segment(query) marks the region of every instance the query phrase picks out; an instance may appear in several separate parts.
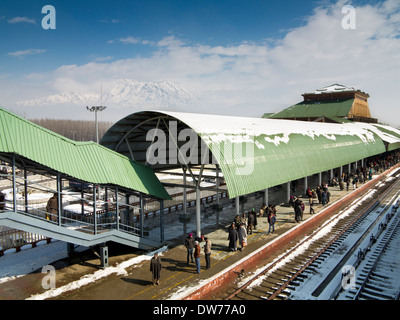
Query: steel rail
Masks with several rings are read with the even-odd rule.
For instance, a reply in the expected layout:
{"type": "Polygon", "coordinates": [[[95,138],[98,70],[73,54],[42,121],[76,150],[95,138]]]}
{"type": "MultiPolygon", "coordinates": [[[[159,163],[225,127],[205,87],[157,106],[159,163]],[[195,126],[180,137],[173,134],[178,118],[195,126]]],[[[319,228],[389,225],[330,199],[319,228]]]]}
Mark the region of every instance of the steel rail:
{"type": "MultiPolygon", "coordinates": [[[[380,195],[377,199],[372,202],[347,224],[347,226],[343,229],[332,239],[318,252],[277,289],[276,289],[274,293],[265,300],[271,300],[273,299],[289,286],[291,282],[295,279],[311,264],[322,254],[341,236],[352,226],[364,215],[368,212],[372,210],[393,190],[396,185],[400,183],[398,178],[391,186],[380,195]]],[[[223,300],[230,300],[241,292],[245,290],[248,286],[260,277],[264,275],[273,268],[279,263],[294,252],[298,248],[311,239],[322,229],[336,219],[339,215],[325,223],[304,240],[291,249],[284,255],[257,274],[227,297],[223,300]]],[[[347,208],[354,205],[354,201],[353,203],[347,206],[343,209],[341,215],[345,212],[347,208]]],[[[361,201],[362,198],[360,198],[356,202],[361,201]]]]}

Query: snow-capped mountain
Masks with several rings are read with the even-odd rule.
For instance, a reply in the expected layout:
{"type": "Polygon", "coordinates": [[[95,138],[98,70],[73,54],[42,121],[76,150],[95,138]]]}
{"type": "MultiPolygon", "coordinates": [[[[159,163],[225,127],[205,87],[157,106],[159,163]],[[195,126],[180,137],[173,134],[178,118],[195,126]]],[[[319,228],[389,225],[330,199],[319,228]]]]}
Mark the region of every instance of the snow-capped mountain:
{"type": "MultiPolygon", "coordinates": [[[[147,82],[135,81],[127,79],[119,79],[116,83],[109,91],[103,90],[102,102],[106,105],[111,105],[115,107],[137,107],[141,108],[178,107],[195,105],[197,100],[195,96],[187,91],[168,81],[152,82],[147,82]]],[[[101,94],[99,89],[98,92],[83,92],[61,93],[31,100],[19,101],[17,105],[28,106],[41,106],[68,103],[78,105],[90,105],[99,104],[101,100],[101,94]]]]}

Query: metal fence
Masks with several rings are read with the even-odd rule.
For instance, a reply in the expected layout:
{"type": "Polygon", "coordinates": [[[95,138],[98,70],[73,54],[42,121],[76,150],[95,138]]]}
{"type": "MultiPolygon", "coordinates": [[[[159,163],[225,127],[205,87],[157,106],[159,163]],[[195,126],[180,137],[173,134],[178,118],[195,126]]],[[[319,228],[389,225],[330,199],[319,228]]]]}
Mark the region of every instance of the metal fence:
{"type": "Polygon", "coordinates": [[[36,243],[40,241],[45,240],[49,241],[51,239],[45,236],[14,229],[10,230],[2,231],[0,233],[0,256],[6,250],[13,248],[16,248],[18,252],[23,245],[29,245],[36,246],[36,243]]]}

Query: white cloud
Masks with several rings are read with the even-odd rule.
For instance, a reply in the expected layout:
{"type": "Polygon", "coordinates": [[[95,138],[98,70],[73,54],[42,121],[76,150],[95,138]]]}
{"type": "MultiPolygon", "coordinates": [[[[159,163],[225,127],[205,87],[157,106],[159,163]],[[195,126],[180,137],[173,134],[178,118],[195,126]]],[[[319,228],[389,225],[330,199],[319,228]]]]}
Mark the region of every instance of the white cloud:
{"type": "Polygon", "coordinates": [[[19,23],[23,23],[36,24],[36,21],[33,19],[26,17],[15,17],[13,18],[8,20],[8,23],[13,24],[19,23]]]}
{"type": "Polygon", "coordinates": [[[140,40],[137,38],[135,38],[131,36],[128,36],[124,38],[120,38],[119,41],[125,44],[135,44],[139,43],[140,40]]]}
{"type": "MultiPolygon", "coordinates": [[[[282,38],[274,41],[244,42],[227,46],[213,46],[188,42],[173,36],[166,37],[157,42],[151,42],[153,51],[148,57],[141,56],[113,61],[93,62],[83,65],[63,65],[53,72],[51,83],[55,93],[77,92],[99,88],[103,83],[103,91],[112,88],[115,82],[122,78],[143,81],[154,81],[167,80],[175,83],[202,99],[204,109],[190,109],[189,105],[187,111],[220,113],[253,116],[259,116],[265,112],[274,112],[303,100],[300,94],[334,83],[357,87],[371,95],[370,104],[373,115],[386,122],[400,127],[400,112],[397,105],[398,77],[400,66],[400,2],[396,0],[388,0],[382,3],[356,7],[356,30],[346,30],[342,29],[342,8],[346,1],[340,1],[335,4],[316,8],[301,26],[288,31],[282,38]]],[[[114,40],[127,44],[145,42],[131,36],[114,40]]]]}
{"type": "Polygon", "coordinates": [[[29,55],[45,53],[47,51],[44,49],[29,49],[25,50],[22,50],[8,53],[8,55],[21,58],[24,56],[29,55]]]}

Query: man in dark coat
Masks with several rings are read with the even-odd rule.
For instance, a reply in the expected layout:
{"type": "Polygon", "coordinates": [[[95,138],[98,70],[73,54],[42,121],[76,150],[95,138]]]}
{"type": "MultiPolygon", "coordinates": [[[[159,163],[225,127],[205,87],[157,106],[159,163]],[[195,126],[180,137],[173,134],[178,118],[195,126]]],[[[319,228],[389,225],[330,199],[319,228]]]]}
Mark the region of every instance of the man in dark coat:
{"type": "Polygon", "coordinates": [[[157,252],[155,252],[153,257],[150,262],[150,270],[152,273],[152,277],[153,287],[156,283],[158,286],[160,282],[159,282],[162,265],[161,264],[161,258],[159,257],[157,252]]]}
{"type": "Polygon", "coordinates": [[[251,211],[248,214],[248,219],[247,234],[249,234],[251,235],[253,231],[253,229],[255,225],[255,212],[251,211]]]}
{"type": "Polygon", "coordinates": [[[299,199],[298,198],[295,202],[294,206],[295,212],[295,218],[296,222],[300,222],[302,220],[303,212],[301,207],[302,201],[299,199]]]}
{"type": "Polygon", "coordinates": [[[238,233],[236,228],[235,223],[232,223],[231,227],[230,227],[228,232],[229,232],[228,238],[229,242],[229,247],[231,251],[237,251],[237,245],[238,237],[238,233]]]}
{"type": "Polygon", "coordinates": [[[191,262],[194,263],[194,259],[193,255],[194,245],[195,240],[192,233],[189,233],[189,234],[185,240],[185,246],[187,250],[187,265],[189,265],[189,258],[191,258],[191,262]]]}

